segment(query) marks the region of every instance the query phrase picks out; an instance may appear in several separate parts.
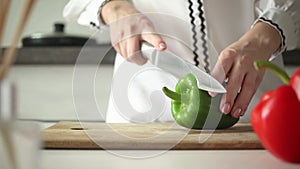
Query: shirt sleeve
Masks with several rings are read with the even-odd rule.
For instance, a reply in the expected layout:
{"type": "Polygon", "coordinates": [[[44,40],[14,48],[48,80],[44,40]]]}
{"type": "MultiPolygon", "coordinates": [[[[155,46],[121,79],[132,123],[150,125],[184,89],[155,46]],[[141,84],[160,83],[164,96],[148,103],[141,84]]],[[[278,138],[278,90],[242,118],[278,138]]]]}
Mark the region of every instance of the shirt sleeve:
{"type": "Polygon", "coordinates": [[[258,21],[261,21],[266,23],[272,26],[278,30],[281,36],[282,40],[281,49],[277,52],[281,52],[287,50],[292,50],[298,48],[299,50],[300,46],[299,40],[300,38],[300,0],[265,0],[265,2],[266,3],[260,2],[256,4],[256,9],[258,16],[258,17],[255,23],[258,21]]]}
{"type": "Polygon", "coordinates": [[[74,21],[81,25],[93,27],[91,28],[98,28],[98,29],[102,26],[98,19],[98,10],[101,5],[104,1],[105,0],[70,0],[64,8],[63,13],[63,17],[68,21],[74,21]]]}

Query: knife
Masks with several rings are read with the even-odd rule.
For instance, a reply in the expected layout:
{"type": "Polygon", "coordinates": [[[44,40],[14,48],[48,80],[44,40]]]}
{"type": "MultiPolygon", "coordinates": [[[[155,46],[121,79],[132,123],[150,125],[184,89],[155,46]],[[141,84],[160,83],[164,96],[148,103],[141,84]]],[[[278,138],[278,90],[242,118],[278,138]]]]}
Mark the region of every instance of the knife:
{"type": "Polygon", "coordinates": [[[143,41],[141,48],[141,54],[147,59],[154,65],[159,68],[171,74],[179,79],[189,73],[193,73],[196,77],[198,81],[198,86],[200,89],[212,92],[219,93],[226,93],[226,90],[220,82],[219,82],[213,77],[192,64],[184,60],[168,50],[162,51],[156,50],[151,44],[144,42],[143,41]]]}

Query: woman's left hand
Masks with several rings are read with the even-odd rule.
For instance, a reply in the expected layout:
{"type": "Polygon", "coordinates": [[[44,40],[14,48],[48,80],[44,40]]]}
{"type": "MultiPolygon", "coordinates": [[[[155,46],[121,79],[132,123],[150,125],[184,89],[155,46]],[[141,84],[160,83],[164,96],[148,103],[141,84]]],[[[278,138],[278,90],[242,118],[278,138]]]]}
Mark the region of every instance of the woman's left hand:
{"type": "Polygon", "coordinates": [[[223,95],[220,105],[220,110],[225,114],[231,113],[232,116],[237,118],[244,115],[251,100],[263,78],[264,72],[263,70],[258,71],[254,68],[253,64],[255,60],[267,60],[271,57],[274,52],[280,48],[281,42],[281,37],[278,31],[274,28],[267,24],[263,22],[258,22],[245,34],[237,41],[226,48],[222,51],[214,68],[212,74],[218,81],[222,82],[226,81],[226,87],[227,93],[223,95]]]}

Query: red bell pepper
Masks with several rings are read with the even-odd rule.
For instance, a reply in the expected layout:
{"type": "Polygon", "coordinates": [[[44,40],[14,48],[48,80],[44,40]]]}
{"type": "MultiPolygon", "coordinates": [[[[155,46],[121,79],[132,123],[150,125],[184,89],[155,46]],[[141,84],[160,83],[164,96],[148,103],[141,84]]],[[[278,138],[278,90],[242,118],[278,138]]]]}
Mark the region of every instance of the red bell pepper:
{"type": "Polygon", "coordinates": [[[285,84],[281,86],[274,90],[266,92],[262,97],[259,103],[253,108],[251,115],[251,120],[252,126],[254,130],[259,138],[263,146],[271,153],[278,158],[288,162],[300,163],[300,69],[297,70],[290,79],[288,75],[282,70],[278,67],[271,63],[266,61],[259,61],[255,62],[256,69],[263,68],[269,68],[279,75],[281,79],[285,84]]]}

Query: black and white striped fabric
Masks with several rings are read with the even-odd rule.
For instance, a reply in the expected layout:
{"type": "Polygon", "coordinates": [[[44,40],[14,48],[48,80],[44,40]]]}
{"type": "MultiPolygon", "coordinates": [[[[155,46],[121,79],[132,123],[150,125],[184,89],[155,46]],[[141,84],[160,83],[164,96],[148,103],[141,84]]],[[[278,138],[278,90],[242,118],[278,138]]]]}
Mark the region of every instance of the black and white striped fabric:
{"type": "Polygon", "coordinates": [[[195,66],[199,67],[200,62],[204,62],[204,68],[207,73],[211,73],[210,72],[209,66],[210,68],[209,62],[208,49],[207,36],[206,29],[204,12],[203,7],[203,2],[200,0],[188,0],[189,5],[188,10],[189,8],[190,23],[192,24],[193,40],[193,46],[194,62],[195,66]],[[203,56],[203,60],[201,61],[199,56],[202,52],[203,56]],[[201,49],[198,47],[202,46],[202,48],[201,49]]]}

